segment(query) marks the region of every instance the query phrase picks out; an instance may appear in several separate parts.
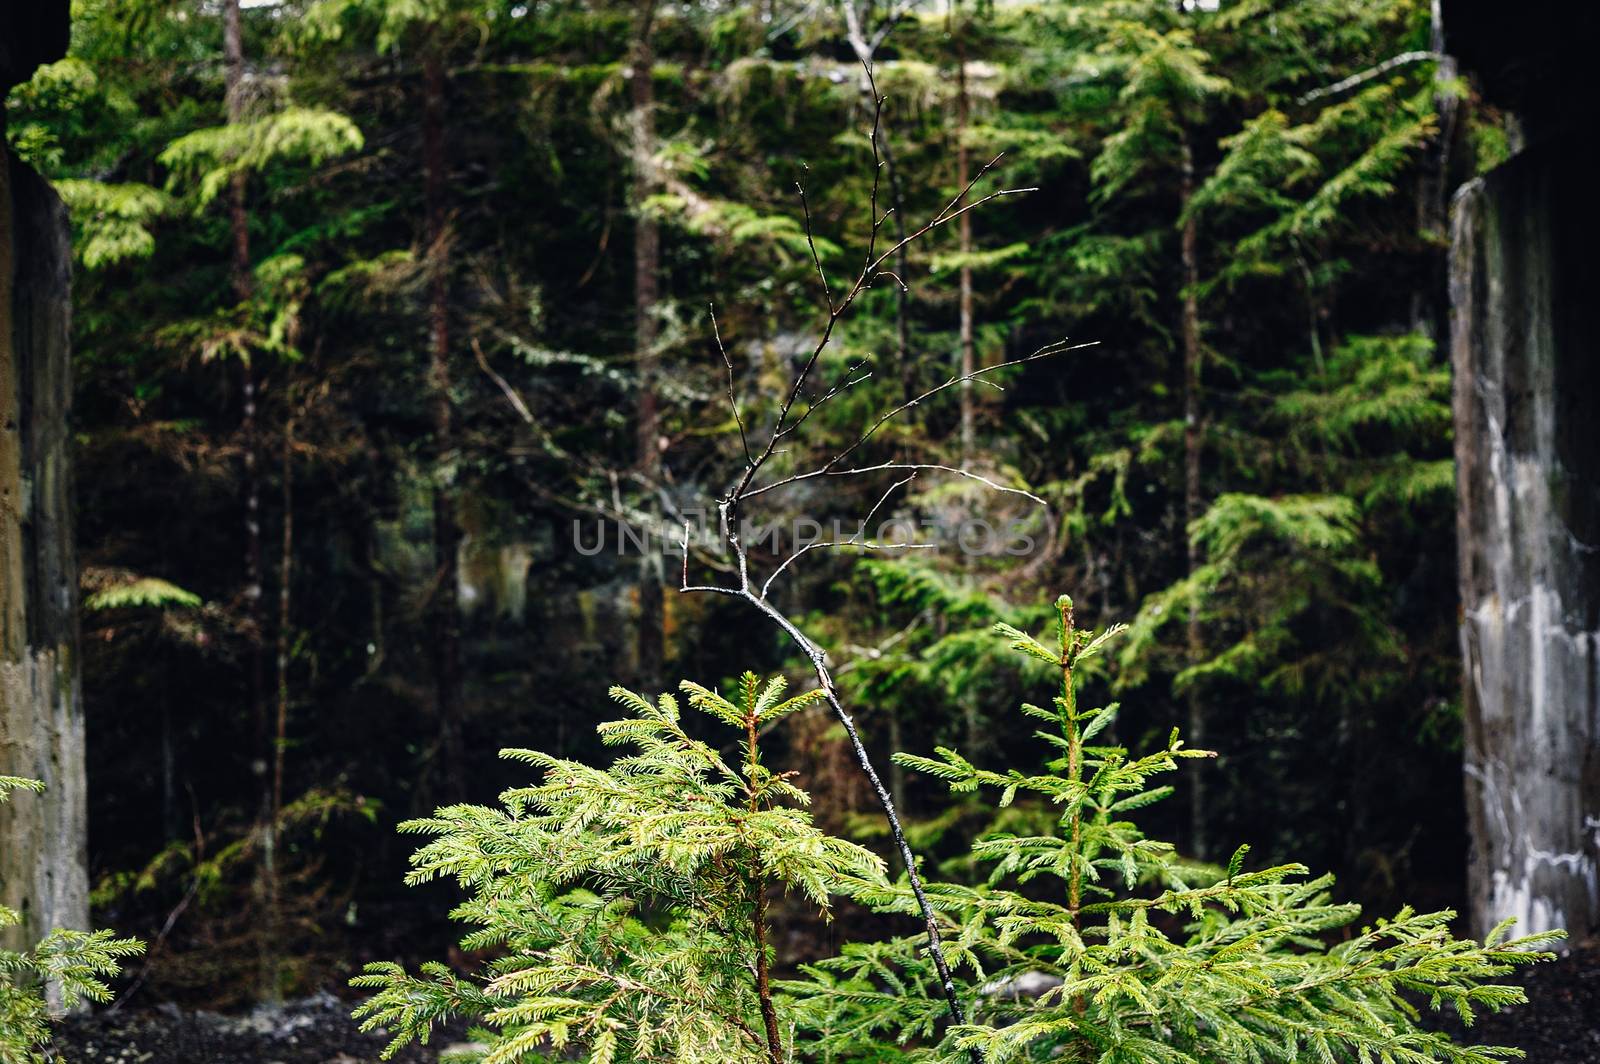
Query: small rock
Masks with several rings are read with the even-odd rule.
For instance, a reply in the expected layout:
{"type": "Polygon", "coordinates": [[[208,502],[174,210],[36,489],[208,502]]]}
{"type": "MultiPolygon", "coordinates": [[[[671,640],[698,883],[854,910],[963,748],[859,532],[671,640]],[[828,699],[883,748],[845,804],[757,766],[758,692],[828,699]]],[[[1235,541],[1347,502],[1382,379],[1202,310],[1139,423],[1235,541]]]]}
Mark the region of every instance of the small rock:
{"type": "Polygon", "coordinates": [[[988,996],[1009,999],[1035,999],[1062,985],[1063,981],[1060,977],[1038,971],[1027,971],[1005,980],[999,980],[986,984],[981,991],[988,996]]]}

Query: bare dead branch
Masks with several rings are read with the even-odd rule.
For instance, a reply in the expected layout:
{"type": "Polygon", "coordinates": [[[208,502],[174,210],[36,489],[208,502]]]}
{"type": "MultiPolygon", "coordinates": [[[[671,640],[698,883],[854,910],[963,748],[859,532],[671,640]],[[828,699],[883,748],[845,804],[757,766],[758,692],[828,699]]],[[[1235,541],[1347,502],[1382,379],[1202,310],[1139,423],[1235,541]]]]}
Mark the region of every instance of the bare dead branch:
{"type": "MultiPolygon", "coordinates": [[[[830,388],[820,397],[809,403],[807,407],[794,422],[777,432],[776,437],[780,438],[792,434],[802,426],[814,412],[835,396],[871,378],[873,374],[869,371],[855,377],[849,376],[861,368],[863,363],[858,361],[848,368],[843,379],[830,388]]],[[[775,451],[774,456],[780,453],[775,451]]]]}
{"type": "MultiPolygon", "coordinates": [[[[789,476],[745,491],[741,498],[748,499],[780,487],[836,472],[833,468],[862,447],[890,420],[941,392],[964,383],[983,380],[988,374],[1095,345],[1097,341],[1070,345],[1064,339],[1043,347],[1027,356],[980,369],[972,373],[953,376],[883,414],[853,442],[816,470],[789,476]]],[[[877,469],[892,467],[878,466],[870,468],[877,469]]],[[[949,468],[930,466],[926,468],[949,468]]]]}
{"type": "Polygon", "coordinates": [[[1296,104],[1304,105],[1321,98],[1339,94],[1376,78],[1381,77],[1395,69],[1413,63],[1445,58],[1442,53],[1429,50],[1418,50],[1398,54],[1373,66],[1334,83],[1308,92],[1297,98],[1296,104]]]}
{"type": "Polygon", "coordinates": [[[937,549],[938,543],[915,543],[911,542],[885,543],[873,541],[856,542],[852,540],[845,541],[828,541],[806,544],[786,559],[768,578],[763,584],[760,594],[764,600],[767,596],[771,584],[794,561],[813,550],[830,549],[856,549],[868,551],[897,550],[914,550],[937,549]]]}
{"type": "Polygon", "coordinates": [[[917,474],[914,470],[907,476],[891,485],[871,508],[864,519],[859,523],[856,534],[846,541],[831,541],[808,544],[791,553],[768,577],[761,587],[761,598],[766,599],[773,583],[791,564],[813,549],[856,547],[871,550],[890,549],[898,547],[909,549],[925,549],[936,546],[935,544],[881,544],[869,541],[862,541],[861,537],[878,512],[896,490],[914,480],[917,474]]]}
{"type": "Polygon", "coordinates": [[[717,585],[703,585],[693,586],[688,583],[688,571],[690,532],[690,525],[686,522],[683,527],[682,546],[682,560],[680,592],[707,592],[728,595],[739,595],[737,590],[717,585]]]}
{"type": "Polygon", "coordinates": [[[820,259],[820,255],[815,243],[813,222],[808,199],[803,184],[796,181],[795,186],[800,198],[804,217],[804,228],[806,240],[823,292],[826,304],[831,315],[835,310],[830,286],[820,259]]]}
{"type": "MultiPolygon", "coordinates": [[[[784,483],[789,483],[812,479],[822,476],[839,477],[857,476],[881,472],[943,472],[977,482],[998,493],[1014,495],[1024,498],[1040,506],[1049,506],[1048,502],[1039,496],[1024,489],[1004,485],[984,475],[962,467],[933,463],[912,463],[888,461],[874,465],[838,470],[820,470],[798,476],[784,483]]],[[[774,483],[761,490],[783,486],[774,483]]]]}
{"type": "MultiPolygon", "coordinates": [[[[759,485],[755,481],[769,461],[784,451],[777,444],[798,432],[820,406],[870,377],[856,365],[797,414],[796,407],[842,319],[862,292],[886,275],[907,292],[901,263],[905,247],[980,207],[1033,189],[1005,188],[974,198],[972,192],[1004,156],[998,155],[982,167],[939,212],[908,233],[892,208],[879,213],[878,200],[885,163],[881,133],[884,99],[877,93],[870,55],[888,30],[868,45],[850,0],[845,0],[847,26],[864,70],[865,90],[872,98],[869,138],[873,154],[873,174],[867,214],[869,226],[858,274],[836,297],[817,249],[812,212],[804,186],[797,183],[805,224],[805,237],[828,309],[814,345],[793,374],[764,445],[752,449],[743,416],[737,405],[733,371],[713,313],[714,334],[728,374],[727,395],[740,433],[744,462],[732,485],[718,503],[719,536],[732,553],[737,579],[732,585],[689,583],[690,526],[684,523],[680,592],[707,592],[741,599],[775,624],[809,661],[818,682],[882,808],[923,921],[927,952],[938,974],[953,1023],[965,1023],[965,1013],[942,947],[939,920],[925,893],[916,858],[909,845],[893,799],[875,769],[852,718],[839,697],[825,652],[767,598],[774,582],[808,552],[824,549],[926,549],[933,544],[884,544],[864,538],[868,526],[893,493],[926,470],[971,479],[997,492],[1021,496],[1041,506],[1044,499],[1024,489],[1003,485],[981,473],[954,465],[898,461],[843,467],[891,419],[951,387],[981,383],[1001,387],[983,378],[1008,368],[1091,345],[1058,341],[1024,357],[956,376],[885,412],[852,442],[819,467],[759,485]],[[804,545],[782,560],[757,590],[751,580],[748,546],[741,539],[742,508],[753,498],[785,486],[822,476],[853,477],[883,472],[908,473],[884,491],[852,538],[804,545]],[[882,229],[892,216],[900,226],[895,241],[885,250],[878,240],[882,229]],[[895,269],[884,268],[891,259],[897,260],[895,269]]],[[[984,1064],[981,1052],[972,1051],[973,1064],[984,1064]]]]}
{"type": "Polygon", "coordinates": [[[490,366],[478,340],[475,336],[471,341],[471,346],[480,369],[496,384],[512,407],[522,420],[531,426],[536,424],[534,417],[519,393],[510,385],[508,381],[490,366]]]}
{"type": "MultiPolygon", "coordinates": [[[[1001,152],[981,168],[938,214],[885,251],[868,261],[847,292],[836,304],[828,293],[829,313],[815,345],[790,386],[766,446],[753,462],[747,462],[737,483],[727,496],[737,509],[739,502],[747,496],[751,483],[761,468],[772,456],[777,441],[782,438],[790,413],[810,374],[830,342],[838,322],[887,261],[908,245],[937,228],[948,224],[967,212],[1004,197],[1038,190],[1034,188],[1002,189],[960,206],[961,202],[1003,157],[1001,152]]],[[[809,207],[801,188],[802,203],[805,208],[807,240],[819,269],[820,260],[816,253],[811,227],[809,207]]]]}
{"type": "Polygon", "coordinates": [[[864,63],[864,70],[873,104],[869,141],[873,156],[873,174],[867,215],[871,224],[869,230],[860,277],[870,284],[869,270],[871,270],[879,232],[888,216],[888,211],[880,217],[877,207],[883,172],[883,164],[880,142],[882,114],[884,99],[878,92],[870,64],[864,63]]]}
{"type": "Polygon", "coordinates": [[[837,672],[843,674],[854,670],[864,661],[874,661],[883,659],[894,647],[908,638],[916,629],[929,623],[931,619],[931,610],[925,609],[915,615],[909,623],[874,647],[867,647],[856,644],[848,644],[845,649],[852,651],[856,656],[838,667],[837,672]]]}

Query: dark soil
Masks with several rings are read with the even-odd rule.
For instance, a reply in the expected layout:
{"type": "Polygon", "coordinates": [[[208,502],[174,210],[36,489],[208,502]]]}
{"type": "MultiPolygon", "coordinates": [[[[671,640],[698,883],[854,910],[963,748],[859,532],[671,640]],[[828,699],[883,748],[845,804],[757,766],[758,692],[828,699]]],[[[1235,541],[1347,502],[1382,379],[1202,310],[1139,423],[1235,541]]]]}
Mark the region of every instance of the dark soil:
{"type": "MultiPolygon", "coordinates": [[[[351,1004],[327,994],[291,1003],[278,1010],[261,1009],[242,1016],[180,1011],[170,1007],[68,1018],[58,1029],[55,1049],[62,1064],[374,1064],[388,1039],[383,1034],[361,1034],[349,1016],[351,1004]]],[[[1568,956],[1523,970],[1517,979],[1528,989],[1528,1006],[1480,1017],[1472,1029],[1450,1024],[1460,1041],[1516,1047],[1526,1051],[1528,1064],[1600,1064],[1600,943],[1574,949],[1568,956]]],[[[410,1046],[394,1058],[400,1064],[436,1064],[442,1051],[467,1039],[463,1029],[439,1031],[428,1047],[410,1046]]]]}
{"type": "Polygon", "coordinates": [[[1524,1049],[1528,1064],[1600,1064],[1600,943],[1591,943],[1555,960],[1523,969],[1516,980],[1525,986],[1529,1000],[1528,1005],[1496,1014],[1479,1016],[1474,1026],[1463,1032],[1457,1023],[1458,1040],[1480,1044],[1509,1046],[1524,1049]]]}
{"type": "MultiPolygon", "coordinates": [[[[54,1050],[61,1064],[373,1064],[390,1039],[385,1034],[362,1034],[349,1016],[351,1005],[328,994],[288,1003],[280,1009],[259,1009],[246,1015],[230,1016],[207,1012],[183,1012],[172,1006],[70,1017],[57,1026],[54,1050]]],[[[428,1047],[409,1046],[391,1059],[402,1064],[435,1064],[441,1051],[465,1039],[464,1031],[437,1031],[428,1047]]]]}

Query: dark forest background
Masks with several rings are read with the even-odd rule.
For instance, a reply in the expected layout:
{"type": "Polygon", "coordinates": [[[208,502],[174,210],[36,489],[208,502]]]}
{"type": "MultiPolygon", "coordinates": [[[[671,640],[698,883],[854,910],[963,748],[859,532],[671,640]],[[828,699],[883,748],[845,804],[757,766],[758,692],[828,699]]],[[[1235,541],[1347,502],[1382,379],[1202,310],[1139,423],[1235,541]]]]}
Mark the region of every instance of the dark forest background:
{"type": "MultiPolygon", "coordinates": [[[[860,460],[955,466],[1048,500],[1048,510],[960,475],[920,475],[876,514],[944,533],[937,551],[813,551],[776,586],[777,601],[823,636],[872,749],[1004,751],[1027,736],[999,713],[1023,694],[1023,676],[976,633],[999,619],[1036,631],[1063,590],[1089,625],[1131,621],[1133,636],[1093,681],[1123,705],[1118,738],[1139,749],[1178,726],[1219,755],[1146,818],[1194,858],[1224,859],[1240,843],[1338,872],[1344,893],[1375,905],[1459,906],[1464,864],[1449,378],[1442,356],[1447,190],[1504,157],[1517,131],[1438,64],[1428,4],[1413,0],[1075,0],[938,6],[333,0],[79,0],[71,53],[11,95],[12,147],[56,182],[74,217],[77,475],[96,922],[151,942],[139,996],[213,1006],[341,984],[357,961],[442,954],[450,888],[403,889],[408,842],[392,826],[450,799],[484,802],[520,776],[495,756],[506,745],[592,755],[611,683],[651,690],[795,667],[782,635],[718,600],[678,594],[680,529],[725,491],[740,446],[729,391],[751,425],[771,416],[827,314],[817,273],[848,271],[878,209],[913,229],[960,193],[1018,189],[917,242],[843,320],[808,402],[859,377],[817,412],[784,469],[836,452],[879,412],[949,377],[1025,356],[1060,337],[1094,344],[994,374],[991,387],[949,388],[873,439],[860,460]],[[1015,553],[963,551],[951,531],[977,520],[1030,541],[1015,553]],[[883,166],[874,171],[869,66],[882,104],[883,166]],[[658,548],[618,550],[620,528],[658,548]],[[264,951],[291,960],[263,976],[264,951]]],[[[823,823],[877,846],[882,828],[829,715],[800,717],[782,738],[823,823]]],[[[787,554],[796,520],[851,530],[894,479],[857,477],[774,492],[763,519],[785,531],[768,567],[787,554]]],[[[932,863],[974,812],[897,773],[890,782],[932,863]]],[[[828,948],[800,926],[778,945],[782,964],[828,948]]],[[[697,571],[723,565],[708,539],[691,545],[697,571]]]]}

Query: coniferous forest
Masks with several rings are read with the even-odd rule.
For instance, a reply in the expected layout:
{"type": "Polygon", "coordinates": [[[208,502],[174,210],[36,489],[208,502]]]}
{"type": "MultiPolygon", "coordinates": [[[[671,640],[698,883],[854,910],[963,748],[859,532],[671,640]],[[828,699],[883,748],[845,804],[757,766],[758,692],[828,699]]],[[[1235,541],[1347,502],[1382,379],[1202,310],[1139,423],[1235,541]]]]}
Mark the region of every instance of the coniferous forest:
{"type": "Polygon", "coordinates": [[[1187,1063],[1600,1061],[1600,431],[1592,304],[1596,210],[1573,148],[1594,118],[1580,54],[1596,16],[1535,2],[1520,13],[1436,0],[101,0],[17,4],[0,15],[0,231],[0,1064],[107,1059],[189,1061],[917,1061],[1187,1063]]]}

